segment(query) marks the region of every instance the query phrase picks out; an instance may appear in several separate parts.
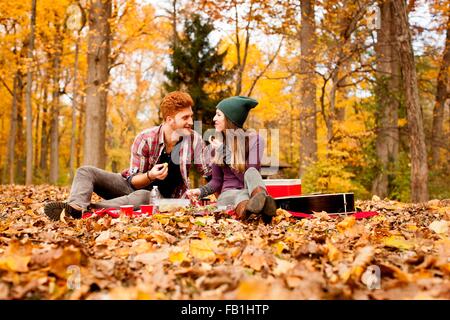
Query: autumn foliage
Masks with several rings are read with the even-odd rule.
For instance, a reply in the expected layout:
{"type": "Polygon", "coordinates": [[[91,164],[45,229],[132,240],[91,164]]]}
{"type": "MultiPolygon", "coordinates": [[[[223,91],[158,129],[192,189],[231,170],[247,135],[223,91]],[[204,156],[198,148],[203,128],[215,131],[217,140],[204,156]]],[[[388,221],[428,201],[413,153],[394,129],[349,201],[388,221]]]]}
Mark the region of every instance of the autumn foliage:
{"type": "Polygon", "coordinates": [[[450,45],[450,0],[409,1],[397,0],[298,0],[175,0],[153,1],[121,0],[0,0],[0,299],[374,299],[450,299],[450,190],[448,185],[450,140],[449,103],[450,45]],[[270,225],[263,224],[256,218],[248,222],[237,221],[225,212],[212,213],[206,208],[186,210],[144,218],[94,216],[86,219],[51,222],[41,212],[46,201],[66,200],[76,169],[86,163],[117,173],[129,165],[131,143],[138,132],[162,122],[159,107],[162,97],[172,90],[188,90],[196,103],[194,119],[210,122],[217,101],[228,95],[248,95],[260,102],[246,120],[246,128],[278,130],[278,138],[268,137],[268,146],[276,146],[282,168],[270,178],[301,178],[303,193],[355,192],[358,210],[379,212],[374,218],[330,217],[325,213],[315,213],[312,219],[297,220],[281,209],[270,225]]]}
{"type": "Polygon", "coordinates": [[[43,202],[50,198],[63,199],[67,196],[67,189],[42,185],[35,187],[2,187],[0,191],[3,195],[0,220],[0,299],[265,299],[450,299],[450,246],[449,239],[450,203],[446,201],[432,201],[419,205],[377,200],[356,202],[360,210],[379,212],[375,217],[357,220],[353,216],[332,218],[325,213],[316,213],[312,219],[295,220],[285,211],[279,210],[271,225],[266,225],[255,219],[245,223],[234,219],[224,213],[208,214],[201,210],[179,211],[148,217],[129,218],[125,216],[115,219],[108,216],[74,220],[65,216],[64,221],[51,222],[41,212],[43,202]],[[376,274],[380,276],[380,282],[373,281],[376,274]]]}
{"type": "Polygon", "coordinates": [[[195,111],[197,120],[208,114],[225,91],[230,95],[250,95],[260,102],[249,118],[246,127],[279,129],[279,158],[285,168],[278,173],[278,177],[303,179],[303,185],[311,192],[355,192],[359,198],[369,198],[373,195],[404,201],[450,197],[448,189],[442,182],[448,175],[448,78],[450,60],[448,0],[414,1],[406,8],[398,7],[399,1],[276,1],[254,0],[225,1],[203,0],[189,1],[173,0],[150,2],[112,0],[76,2],[37,0],[34,27],[31,19],[31,1],[20,2],[1,0],[0,5],[0,179],[2,183],[25,183],[27,160],[31,165],[31,183],[69,184],[76,168],[84,164],[92,164],[117,172],[128,166],[130,146],[136,134],[145,128],[160,123],[159,104],[166,89],[188,89],[196,102],[195,111]],[[403,86],[406,68],[399,56],[401,33],[411,35],[411,42],[403,45],[417,73],[415,80],[403,86]],[[208,26],[207,38],[200,38],[201,31],[193,33],[191,23],[196,19],[198,25],[208,26]],[[101,1],[110,19],[90,19],[102,11],[96,7],[101,1]],[[31,100],[31,126],[26,121],[29,95],[31,100]],[[34,29],[34,49],[30,55],[30,37],[34,29]],[[30,94],[26,93],[29,72],[32,80],[30,94]],[[429,171],[418,164],[428,162],[429,171]],[[402,25],[396,25],[402,13],[402,25]]]}

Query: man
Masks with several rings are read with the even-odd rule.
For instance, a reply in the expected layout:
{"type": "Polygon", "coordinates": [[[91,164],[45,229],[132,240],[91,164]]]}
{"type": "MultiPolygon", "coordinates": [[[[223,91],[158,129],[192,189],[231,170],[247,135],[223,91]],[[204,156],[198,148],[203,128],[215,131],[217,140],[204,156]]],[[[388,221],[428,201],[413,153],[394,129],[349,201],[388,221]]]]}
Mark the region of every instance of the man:
{"type": "Polygon", "coordinates": [[[189,176],[190,165],[193,161],[197,171],[207,179],[211,174],[204,143],[200,135],[192,130],[193,120],[192,107],[194,103],[190,95],[184,92],[176,91],[165,96],[160,105],[163,121],[161,125],[148,128],[137,135],[131,148],[131,154],[130,167],[121,173],[113,173],[91,166],[82,166],[77,170],[67,202],[52,202],[45,205],[44,212],[50,219],[59,220],[63,210],[75,218],[81,218],[82,213],[91,209],[119,207],[123,205],[133,205],[136,210],[140,205],[148,203],[151,188],[156,185],[164,198],[181,198],[190,187],[189,176]],[[106,200],[96,203],[91,203],[91,198],[93,191],[106,200]]]}

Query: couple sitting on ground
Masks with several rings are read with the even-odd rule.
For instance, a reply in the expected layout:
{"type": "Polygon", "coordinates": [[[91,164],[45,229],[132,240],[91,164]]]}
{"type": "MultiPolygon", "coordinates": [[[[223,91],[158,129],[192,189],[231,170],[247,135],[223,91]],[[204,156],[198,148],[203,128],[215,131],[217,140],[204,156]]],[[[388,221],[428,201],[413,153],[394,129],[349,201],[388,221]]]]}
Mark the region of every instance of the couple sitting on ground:
{"type": "Polygon", "coordinates": [[[259,103],[255,100],[248,97],[237,96],[224,99],[217,105],[216,113],[213,119],[217,137],[224,137],[211,140],[211,148],[206,146],[200,134],[192,130],[193,120],[193,101],[190,95],[184,92],[176,91],[165,96],[160,105],[163,120],[163,124],[146,129],[136,136],[131,149],[130,167],[121,173],[113,173],[91,166],[83,166],[77,169],[72,185],[69,198],[66,202],[50,202],[45,205],[44,212],[50,219],[59,220],[63,210],[74,218],[82,218],[82,213],[91,209],[110,208],[117,208],[123,205],[133,205],[136,210],[143,204],[148,204],[152,187],[157,185],[163,198],[204,197],[214,193],[220,193],[217,202],[218,206],[233,206],[238,218],[245,219],[251,214],[261,214],[263,221],[270,222],[276,211],[276,205],[274,199],[268,195],[259,170],[264,146],[260,136],[256,134],[247,134],[242,128],[250,110],[259,103]],[[196,189],[190,189],[189,172],[191,164],[209,183],[196,189]],[[105,200],[95,203],[90,203],[93,191],[105,200]],[[232,136],[227,140],[229,130],[234,130],[232,136]]]}

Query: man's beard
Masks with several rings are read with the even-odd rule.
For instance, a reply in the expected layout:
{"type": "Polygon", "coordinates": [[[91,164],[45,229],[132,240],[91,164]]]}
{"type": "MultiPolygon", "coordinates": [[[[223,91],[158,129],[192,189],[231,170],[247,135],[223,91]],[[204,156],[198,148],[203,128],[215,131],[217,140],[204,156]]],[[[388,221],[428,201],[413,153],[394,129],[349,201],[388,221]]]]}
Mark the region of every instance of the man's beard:
{"type": "Polygon", "coordinates": [[[179,128],[175,130],[174,129],[174,133],[178,135],[179,136],[186,136],[191,135],[192,131],[192,127],[190,126],[187,126],[179,128]]]}

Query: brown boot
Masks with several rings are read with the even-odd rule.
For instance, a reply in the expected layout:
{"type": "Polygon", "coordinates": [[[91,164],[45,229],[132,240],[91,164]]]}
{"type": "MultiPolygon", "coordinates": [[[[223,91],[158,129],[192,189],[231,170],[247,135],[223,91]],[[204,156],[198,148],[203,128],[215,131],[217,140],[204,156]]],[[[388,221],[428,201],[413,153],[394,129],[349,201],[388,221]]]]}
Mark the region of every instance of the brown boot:
{"type": "Polygon", "coordinates": [[[238,219],[244,220],[249,217],[249,213],[246,208],[249,201],[250,200],[246,200],[242,201],[236,206],[235,211],[236,215],[238,219]]]}
{"type": "Polygon", "coordinates": [[[261,187],[257,187],[252,191],[251,195],[251,199],[250,197],[249,202],[247,205],[247,210],[252,213],[256,214],[261,212],[265,204],[266,200],[266,195],[267,193],[265,189],[261,187]]]}
{"type": "Polygon", "coordinates": [[[60,219],[62,211],[65,210],[65,213],[69,214],[71,216],[76,219],[78,219],[82,218],[82,214],[84,210],[75,205],[69,205],[68,203],[64,202],[56,201],[58,202],[52,202],[45,204],[44,208],[44,212],[51,220],[55,220],[56,221],[60,219]]]}
{"type": "Polygon", "coordinates": [[[272,219],[272,217],[276,215],[276,209],[277,209],[275,200],[270,196],[268,195],[267,194],[265,204],[262,210],[262,218],[265,223],[270,223],[272,219]]]}

